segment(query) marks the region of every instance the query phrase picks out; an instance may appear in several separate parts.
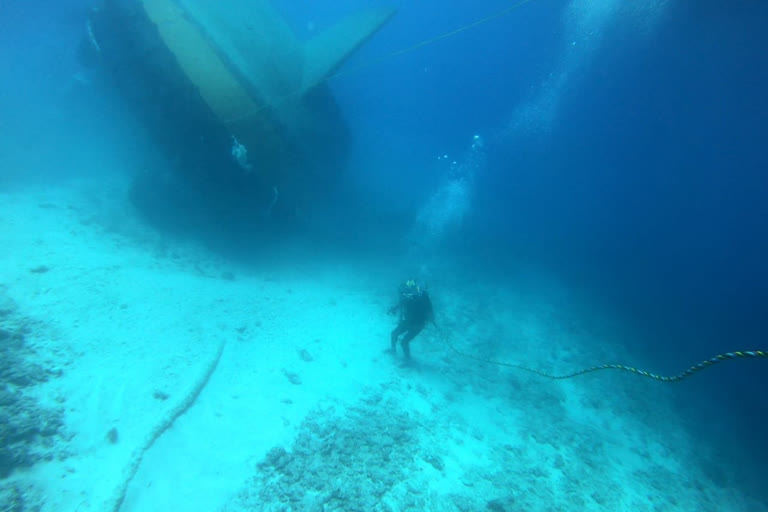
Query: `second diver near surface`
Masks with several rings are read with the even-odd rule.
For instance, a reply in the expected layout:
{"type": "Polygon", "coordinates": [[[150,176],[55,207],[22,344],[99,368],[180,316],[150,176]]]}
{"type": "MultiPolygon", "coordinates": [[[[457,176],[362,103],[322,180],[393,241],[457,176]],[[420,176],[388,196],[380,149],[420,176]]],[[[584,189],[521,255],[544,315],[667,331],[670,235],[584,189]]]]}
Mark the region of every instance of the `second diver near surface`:
{"type": "Polygon", "coordinates": [[[397,304],[388,310],[388,314],[394,314],[399,312],[399,322],[391,333],[391,352],[396,353],[397,340],[402,334],[401,345],[405,358],[410,360],[410,342],[418,335],[428,322],[434,323],[434,313],[430,298],[425,287],[412,280],[407,280],[399,286],[399,299],[397,304]]]}

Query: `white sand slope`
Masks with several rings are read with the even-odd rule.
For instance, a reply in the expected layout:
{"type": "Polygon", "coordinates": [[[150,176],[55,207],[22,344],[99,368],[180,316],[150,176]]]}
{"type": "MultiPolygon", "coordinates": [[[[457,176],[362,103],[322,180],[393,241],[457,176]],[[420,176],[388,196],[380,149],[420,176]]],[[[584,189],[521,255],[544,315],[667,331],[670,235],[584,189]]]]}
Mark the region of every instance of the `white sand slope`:
{"type": "MultiPolygon", "coordinates": [[[[691,456],[702,449],[691,446],[668,404],[669,389],[655,383],[627,383],[632,376],[604,375],[559,383],[461,359],[448,350],[435,330],[425,332],[412,346],[418,365],[405,369],[384,352],[393,320],[383,314],[392,297],[386,269],[302,262],[250,269],[232,266],[197,248],[166,242],[138,228],[116,198],[110,210],[96,209],[79,188],[3,192],[0,213],[3,247],[0,251],[0,280],[25,314],[41,322],[41,331],[29,334],[38,350],[62,366],[63,375],[37,388],[43,402],[65,406],[66,430],[74,437],[62,443],[62,459],[40,463],[11,477],[13,481],[40,489],[45,511],[198,511],[254,509],[260,473],[256,466],[276,445],[291,450],[308,417],[330,426],[354,404],[390,413],[417,439],[404,456],[395,445],[382,444],[408,464],[409,477],[389,486],[378,500],[380,510],[507,510],[512,499],[524,510],[685,510],[752,511],[758,505],[734,490],[706,480],[691,456]],[[203,387],[199,387],[223,345],[221,358],[203,387]],[[138,455],[155,433],[161,433],[137,465],[138,455]],[[183,412],[166,431],[167,420],[183,408],[183,412]],[[109,430],[116,429],[117,440],[108,440],[109,430]],[[47,272],[29,271],[43,264],[47,272]]],[[[470,300],[447,283],[435,301],[454,342],[490,356],[497,339],[510,339],[506,355],[557,370],[582,366],[587,358],[617,354],[584,352],[577,347],[592,337],[616,334],[609,322],[580,320],[569,295],[553,285],[536,298],[489,287],[481,292],[486,301],[470,300]],[[557,340],[570,349],[548,350],[544,340],[557,340]]],[[[363,416],[345,416],[355,425],[365,421],[363,416]]],[[[272,510],[267,502],[255,509],[272,510]]]]}

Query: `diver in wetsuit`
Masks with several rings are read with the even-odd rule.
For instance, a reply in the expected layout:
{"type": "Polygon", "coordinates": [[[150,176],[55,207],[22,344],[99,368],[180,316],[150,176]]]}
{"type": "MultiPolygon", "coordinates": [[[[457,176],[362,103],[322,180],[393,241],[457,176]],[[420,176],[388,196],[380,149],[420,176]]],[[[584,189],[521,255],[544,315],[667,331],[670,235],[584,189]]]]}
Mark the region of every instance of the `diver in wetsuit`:
{"type": "Polygon", "coordinates": [[[432,304],[426,289],[410,279],[399,286],[399,303],[388,310],[388,314],[394,314],[399,311],[400,315],[399,323],[391,333],[391,351],[396,354],[396,347],[399,336],[404,334],[401,344],[406,359],[410,359],[409,343],[417,336],[428,322],[434,322],[434,316],[432,304]]]}

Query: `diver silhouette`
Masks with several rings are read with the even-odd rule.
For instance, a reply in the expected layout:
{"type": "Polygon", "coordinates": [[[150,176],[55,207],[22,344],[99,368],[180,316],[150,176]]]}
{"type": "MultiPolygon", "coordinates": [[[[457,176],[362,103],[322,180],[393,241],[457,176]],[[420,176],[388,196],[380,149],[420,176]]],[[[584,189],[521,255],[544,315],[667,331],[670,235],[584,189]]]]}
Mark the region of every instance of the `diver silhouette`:
{"type": "Polygon", "coordinates": [[[425,287],[412,280],[408,280],[399,285],[399,299],[397,304],[388,310],[388,314],[400,313],[398,324],[391,333],[391,351],[395,355],[398,338],[402,335],[401,344],[405,358],[410,360],[410,343],[423,329],[428,322],[435,323],[432,303],[425,287]]]}

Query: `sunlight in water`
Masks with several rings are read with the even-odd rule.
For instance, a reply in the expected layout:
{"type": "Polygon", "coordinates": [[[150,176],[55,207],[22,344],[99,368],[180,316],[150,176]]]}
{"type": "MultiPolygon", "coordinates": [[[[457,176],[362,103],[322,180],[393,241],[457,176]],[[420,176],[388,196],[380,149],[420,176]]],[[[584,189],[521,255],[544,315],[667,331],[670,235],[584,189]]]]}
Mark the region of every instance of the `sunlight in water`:
{"type": "Polygon", "coordinates": [[[555,63],[551,72],[542,82],[533,97],[516,108],[504,133],[504,137],[511,137],[517,134],[537,134],[546,133],[551,127],[556,117],[564,90],[569,87],[573,87],[581,71],[592,63],[595,55],[599,52],[608,31],[617,29],[630,31],[639,38],[645,38],[652,35],[665,10],[667,0],[652,0],[645,2],[624,2],[620,0],[572,0],[563,14],[563,47],[559,61],[555,63]]]}
{"type": "Polygon", "coordinates": [[[462,226],[464,220],[471,212],[474,183],[477,175],[484,165],[485,151],[482,138],[478,135],[474,135],[472,144],[465,158],[461,161],[452,163],[442,183],[418,213],[413,230],[410,236],[412,249],[420,254],[414,256],[420,257],[425,256],[436,249],[448,238],[457,234],[462,226]]]}

